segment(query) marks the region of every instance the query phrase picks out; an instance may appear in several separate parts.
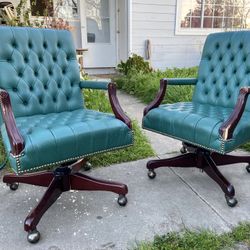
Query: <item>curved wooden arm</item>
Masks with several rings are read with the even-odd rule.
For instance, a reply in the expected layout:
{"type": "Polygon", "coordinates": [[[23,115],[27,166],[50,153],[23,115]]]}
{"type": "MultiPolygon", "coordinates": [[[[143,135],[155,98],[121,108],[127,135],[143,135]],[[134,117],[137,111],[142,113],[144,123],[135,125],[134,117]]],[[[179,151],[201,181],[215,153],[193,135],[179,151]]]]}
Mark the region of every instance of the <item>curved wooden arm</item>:
{"type": "Polygon", "coordinates": [[[4,90],[0,90],[0,101],[2,113],[3,120],[5,124],[11,147],[11,152],[13,155],[17,155],[21,153],[23,151],[24,147],[24,141],[22,137],[19,132],[18,128],[17,128],[13,112],[12,110],[10,98],[8,92],[4,90]]]}
{"type": "Polygon", "coordinates": [[[240,89],[240,90],[237,102],[235,107],[233,111],[229,117],[221,126],[219,130],[219,132],[223,139],[226,140],[231,139],[233,135],[233,133],[238,123],[239,122],[244,111],[248,96],[250,93],[250,88],[248,87],[244,87],[240,89]]]}
{"type": "Polygon", "coordinates": [[[164,98],[166,92],[167,86],[167,78],[166,80],[165,78],[160,80],[160,89],[156,97],[144,110],[144,117],[151,109],[156,108],[159,106],[164,98]]]}
{"type": "Polygon", "coordinates": [[[130,119],[124,112],[121,107],[119,102],[117,98],[116,91],[116,84],[114,83],[109,83],[108,86],[108,90],[109,98],[113,112],[114,113],[116,118],[122,121],[131,129],[132,129],[132,123],[130,119]]]}

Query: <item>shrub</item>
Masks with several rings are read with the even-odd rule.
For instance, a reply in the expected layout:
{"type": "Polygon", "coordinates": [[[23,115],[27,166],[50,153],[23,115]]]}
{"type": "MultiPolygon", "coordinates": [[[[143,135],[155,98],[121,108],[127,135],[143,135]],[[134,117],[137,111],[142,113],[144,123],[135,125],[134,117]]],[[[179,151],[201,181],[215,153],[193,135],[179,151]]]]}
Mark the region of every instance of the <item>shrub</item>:
{"type": "Polygon", "coordinates": [[[143,74],[152,72],[152,68],[150,66],[148,62],[144,61],[143,57],[142,57],[138,55],[134,54],[125,62],[121,61],[120,65],[119,63],[117,67],[117,68],[120,73],[126,76],[131,74],[138,73],[143,73],[143,74]]]}

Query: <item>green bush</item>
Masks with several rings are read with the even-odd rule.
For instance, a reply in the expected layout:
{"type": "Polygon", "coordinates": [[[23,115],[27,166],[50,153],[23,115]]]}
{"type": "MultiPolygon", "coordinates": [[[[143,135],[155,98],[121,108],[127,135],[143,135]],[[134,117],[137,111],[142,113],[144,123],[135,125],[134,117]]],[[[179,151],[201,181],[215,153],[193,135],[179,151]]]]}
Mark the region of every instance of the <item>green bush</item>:
{"type": "MultiPolygon", "coordinates": [[[[154,99],[159,89],[160,79],[165,78],[173,78],[192,77],[196,77],[197,73],[198,67],[194,67],[190,68],[184,68],[178,69],[180,68],[167,69],[164,71],[157,71],[145,74],[140,72],[131,74],[126,76],[118,76],[113,79],[117,84],[119,88],[125,91],[130,94],[134,95],[138,98],[145,103],[148,103],[154,99]]],[[[172,103],[182,101],[188,101],[192,99],[193,86],[168,86],[167,93],[163,103],[172,103]]]]}
{"type": "Polygon", "coordinates": [[[121,61],[120,65],[119,63],[117,67],[117,68],[120,73],[127,76],[128,75],[133,74],[137,72],[144,74],[152,72],[152,68],[150,66],[148,62],[144,61],[143,57],[142,57],[138,55],[134,54],[125,62],[121,61]]]}

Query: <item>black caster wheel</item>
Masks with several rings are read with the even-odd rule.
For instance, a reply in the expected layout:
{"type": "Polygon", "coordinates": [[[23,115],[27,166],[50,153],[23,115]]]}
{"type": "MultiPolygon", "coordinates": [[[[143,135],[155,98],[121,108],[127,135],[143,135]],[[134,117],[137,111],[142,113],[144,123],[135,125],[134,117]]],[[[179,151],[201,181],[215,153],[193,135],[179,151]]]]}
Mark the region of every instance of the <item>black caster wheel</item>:
{"type": "Polygon", "coordinates": [[[156,174],[154,170],[153,169],[149,169],[148,172],[148,176],[150,179],[154,179],[156,176],[156,174]]]}
{"type": "Polygon", "coordinates": [[[246,168],[247,172],[250,173],[250,164],[248,164],[246,168]]]}
{"type": "Polygon", "coordinates": [[[120,206],[126,206],[127,202],[127,199],[125,195],[119,195],[118,200],[117,201],[120,206]]]}
{"type": "Polygon", "coordinates": [[[225,194],[226,201],[228,206],[231,207],[235,207],[238,202],[236,198],[234,197],[230,197],[226,195],[225,194]]]}
{"type": "Polygon", "coordinates": [[[187,150],[185,146],[184,146],[180,149],[180,153],[183,154],[187,153],[187,150]]]}
{"type": "Polygon", "coordinates": [[[19,183],[10,183],[12,184],[7,184],[12,191],[16,191],[18,188],[19,187],[19,183]]]}
{"type": "Polygon", "coordinates": [[[37,243],[40,239],[40,235],[39,230],[38,232],[35,228],[35,230],[29,232],[27,236],[27,238],[28,242],[29,242],[33,244],[37,243]]]}
{"type": "Polygon", "coordinates": [[[83,167],[84,172],[85,171],[87,171],[91,170],[92,166],[92,164],[91,163],[87,161],[83,167]]]}

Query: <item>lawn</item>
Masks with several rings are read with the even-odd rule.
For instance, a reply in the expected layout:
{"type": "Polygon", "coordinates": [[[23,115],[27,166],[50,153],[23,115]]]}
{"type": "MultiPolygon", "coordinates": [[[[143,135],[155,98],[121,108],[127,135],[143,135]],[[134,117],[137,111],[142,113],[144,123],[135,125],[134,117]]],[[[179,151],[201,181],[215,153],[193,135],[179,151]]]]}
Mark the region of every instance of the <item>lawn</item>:
{"type": "Polygon", "coordinates": [[[170,233],[164,236],[156,236],[153,242],[144,242],[139,244],[134,250],[209,250],[232,249],[240,249],[235,246],[239,245],[247,246],[241,249],[248,249],[246,248],[250,246],[250,223],[244,223],[246,224],[241,224],[233,229],[230,233],[226,233],[219,235],[210,231],[200,231],[198,232],[185,230],[185,231],[177,233],[176,232],[170,233]]]}
{"type": "MultiPolygon", "coordinates": [[[[167,69],[164,71],[156,71],[149,73],[140,72],[138,73],[132,72],[127,75],[121,75],[113,79],[117,83],[118,87],[126,92],[135,96],[145,103],[148,103],[152,101],[156,95],[159,89],[160,79],[165,78],[177,78],[188,77],[186,78],[196,77],[198,68],[196,66],[191,68],[183,68],[181,69],[177,68],[171,69],[167,69]]],[[[172,103],[180,101],[190,101],[192,97],[193,90],[194,86],[168,86],[166,95],[163,103],[172,103]]]]}

